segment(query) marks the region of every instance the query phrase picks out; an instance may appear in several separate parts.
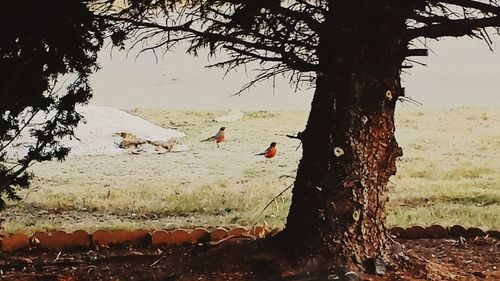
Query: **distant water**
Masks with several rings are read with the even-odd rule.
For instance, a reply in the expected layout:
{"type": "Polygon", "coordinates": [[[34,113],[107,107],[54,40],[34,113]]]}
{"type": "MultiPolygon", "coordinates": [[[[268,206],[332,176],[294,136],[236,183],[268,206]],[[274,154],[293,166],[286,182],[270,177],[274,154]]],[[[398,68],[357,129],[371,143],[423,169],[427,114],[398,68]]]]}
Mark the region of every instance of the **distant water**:
{"type": "MultiPolygon", "coordinates": [[[[100,53],[101,70],[93,76],[92,81],[95,93],[92,103],[126,109],[138,107],[149,108],[176,109],[227,109],[238,108],[242,110],[306,110],[310,108],[313,90],[307,88],[295,91],[284,78],[278,78],[274,81],[263,82],[238,96],[230,97],[255,75],[251,68],[241,68],[225,77],[222,69],[208,69],[203,66],[209,64],[205,53],[196,58],[185,54],[182,49],[171,52],[156,61],[152,54],[144,54],[136,58],[137,52],[132,51],[127,58],[124,52],[112,51],[108,49],[100,53]]],[[[415,67],[407,70],[403,77],[407,95],[423,103],[425,107],[488,106],[500,106],[500,47],[493,53],[489,50],[484,42],[464,38],[429,42],[430,56],[426,58],[412,58],[428,65],[415,67]]],[[[223,60],[225,56],[221,55],[216,60],[223,60]]]]}

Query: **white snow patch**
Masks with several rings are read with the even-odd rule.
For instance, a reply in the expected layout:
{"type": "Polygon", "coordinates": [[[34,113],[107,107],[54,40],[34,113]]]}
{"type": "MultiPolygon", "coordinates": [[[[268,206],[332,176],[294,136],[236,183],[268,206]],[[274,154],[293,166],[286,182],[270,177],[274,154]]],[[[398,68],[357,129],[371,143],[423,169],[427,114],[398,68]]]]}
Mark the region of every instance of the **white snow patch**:
{"type": "MultiPolygon", "coordinates": [[[[118,148],[122,139],[117,133],[125,132],[133,134],[144,140],[151,141],[165,141],[185,137],[184,133],[171,129],[167,129],[153,124],[141,118],[120,110],[110,107],[88,105],[77,108],[77,111],[84,116],[85,122],[80,123],[75,130],[75,135],[78,139],[67,137],[63,138],[62,142],[64,146],[71,148],[70,156],[114,155],[118,154],[127,153],[126,149],[118,148]]],[[[35,139],[31,137],[28,130],[25,130],[18,139],[6,148],[7,157],[13,159],[19,159],[25,156],[28,151],[29,147],[35,143],[35,139]]],[[[185,151],[190,149],[185,145],[179,143],[174,146],[171,151],[185,151]]],[[[43,115],[37,115],[32,122],[34,124],[43,122],[48,116],[43,115]]]]}

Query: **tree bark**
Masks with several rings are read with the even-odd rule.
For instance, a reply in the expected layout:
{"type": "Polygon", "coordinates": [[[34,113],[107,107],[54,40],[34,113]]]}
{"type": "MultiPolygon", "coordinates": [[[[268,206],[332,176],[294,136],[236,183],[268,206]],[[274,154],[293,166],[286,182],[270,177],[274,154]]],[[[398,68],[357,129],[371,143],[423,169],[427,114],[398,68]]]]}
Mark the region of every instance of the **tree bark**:
{"type": "MultiPolygon", "coordinates": [[[[386,216],[385,204],[388,200],[387,183],[391,175],[396,174],[396,158],[403,154],[395,139],[394,132],[394,112],[397,99],[404,94],[400,79],[401,66],[408,49],[406,41],[402,39],[405,26],[403,16],[391,14],[378,1],[370,5],[368,1],[339,1],[324,24],[324,33],[318,51],[321,71],[317,73],[316,89],[306,129],[300,135],[303,145],[303,156],[300,162],[293,190],[292,202],[285,229],[280,236],[293,245],[302,254],[321,255],[327,258],[334,267],[354,268],[359,266],[368,272],[376,259],[389,260],[390,241],[388,232],[384,224],[386,216]]],[[[388,5],[403,1],[386,1],[388,5]]]]}

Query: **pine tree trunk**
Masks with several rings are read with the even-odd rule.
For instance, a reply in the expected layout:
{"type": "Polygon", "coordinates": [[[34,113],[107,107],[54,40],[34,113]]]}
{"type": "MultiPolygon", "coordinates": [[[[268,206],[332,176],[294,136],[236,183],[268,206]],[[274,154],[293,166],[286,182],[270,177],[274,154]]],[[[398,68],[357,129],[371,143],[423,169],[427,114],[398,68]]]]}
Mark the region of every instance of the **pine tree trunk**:
{"type": "Polygon", "coordinates": [[[397,99],[404,94],[400,82],[401,65],[407,51],[407,42],[403,39],[404,20],[385,11],[380,1],[373,1],[372,7],[364,1],[338,1],[331,18],[326,18],[324,36],[318,51],[321,71],[317,73],[316,89],[306,129],[300,135],[303,146],[303,157],[300,162],[293,190],[292,204],[288,217],[286,227],[281,236],[294,245],[301,253],[320,254],[329,259],[334,266],[352,268],[358,266],[368,271],[375,259],[389,259],[390,240],[385,225],[386,211],[385,206],[388,199],[387,183],[391,175],[396,174],[396,158],[403,154],[394,137],[394,112],[397,99]]]}

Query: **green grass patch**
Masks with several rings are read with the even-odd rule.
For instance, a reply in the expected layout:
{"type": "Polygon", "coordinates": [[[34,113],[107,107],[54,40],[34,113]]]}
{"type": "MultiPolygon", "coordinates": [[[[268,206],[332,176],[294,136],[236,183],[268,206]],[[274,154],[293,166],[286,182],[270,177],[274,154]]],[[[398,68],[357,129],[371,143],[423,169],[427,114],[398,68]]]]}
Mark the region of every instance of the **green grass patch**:
{"type": "MultiPolygon", "coordinates": [[[[294,176],[301,154],[298,141],[284,136],[302,131],[307,120],[307,112],[249,112],[240,120],[229,123],[218,123],[213,120],[228,111],[170,111],[135,109],[133,113],[161,126],[175,128],[188,134],[182,141],[192,147],[190,152],[159,155],[127,155],[71,158],[64,162],[52,162],[34,165],[31,170],[37,177],[31,189],[19,191],[24,199],[20,202],[11,202],[2,216],[6,220],[4,232],[32,232],[57,229],[69,230],[84,229],[90,231],[98,229],[165,229],[202,227],[266,225],[271,228],[283,228],[292,197],[289,190],[261,213],[265,205],[292,182],[292,178],[280,178],[284,175],[294,176]],[[199,142],[216,132],[220,126],[227,126],[227,139],[219,149],[213,143],[199,142]],[[254,155],[263,151],[273,141],[278,143],[278,155],[271,160],[254,155]]],[[[397,113],[397,138],[405,153],[398,163],[398,175],[391,178],[390,199],[388,206],[388,224],[401,226],[441,224],[446,225],[458,224],[500,230],[500,159],[497,152],[500,147],[500,114],[499,110],[460,108],[451,110],[405,109],[397,113]]]]}

